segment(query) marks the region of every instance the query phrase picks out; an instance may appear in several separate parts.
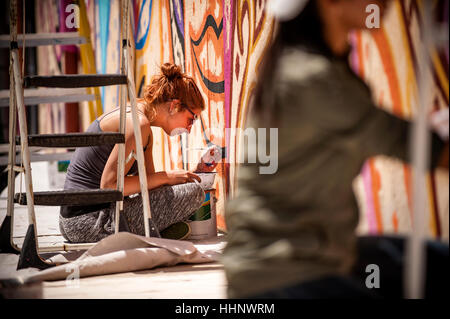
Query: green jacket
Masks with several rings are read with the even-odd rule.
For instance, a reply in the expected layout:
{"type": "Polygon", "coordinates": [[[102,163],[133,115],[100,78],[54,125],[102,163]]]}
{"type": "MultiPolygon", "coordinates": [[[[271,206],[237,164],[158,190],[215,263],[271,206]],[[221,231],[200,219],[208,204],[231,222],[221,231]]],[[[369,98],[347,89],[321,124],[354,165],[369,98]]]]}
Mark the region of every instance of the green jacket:
{"type": "MultiPolygon", "coordinates": [[[[225,215],[229,234],[223,260],[229,287],[229,297],[244,297],[271,289],[315,279],[322,276],[348,273],[355,260],[356,228],[358,221],[358,209],[352,186],[353,179],[358,175],[365,160],[372,156],[383,154],[407,160],[410,124],[374,106],[369,89],[352,71],[345,59],[332,58],[291,47],[283,51],[270,90],[264,91],[267,96],[262,99],[266,104],[262,109],[274,111],[278,129],[278,169],[275,174],[263,175],[259,173],[260,164],[241,164],[238,173],[238,194],[228,202],[225,215]]],[[[253,114],[249,118],[248,127],[260,128],[271,127],[262,118],[253,114]]],[[[443,145],[435,135],[433,141],[434,154],[443,145]]]]}

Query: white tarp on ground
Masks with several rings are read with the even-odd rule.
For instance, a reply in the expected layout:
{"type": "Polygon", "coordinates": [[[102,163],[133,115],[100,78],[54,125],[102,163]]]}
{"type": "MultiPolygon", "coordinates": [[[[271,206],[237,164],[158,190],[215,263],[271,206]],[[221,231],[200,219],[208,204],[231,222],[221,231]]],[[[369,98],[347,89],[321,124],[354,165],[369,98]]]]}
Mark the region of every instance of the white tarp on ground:
{"type": "Polygon", "coordinates": [[[158,238],[150,238],[129,233],[122,232],[107,237],[96,244],[75,260],[71,262],[67,263],[65,258],[61,255],[54,256],[49,261],[66,263],[45,270],[33,272],[17,272],[16,279],[22,283],[28,283],[44,281],[63,280],[67,278],[69,274],[76,272],[77,276],[84,277],[142,270],[165,266],[172,266],[182,263],[204,263],[217,261],[219,254],[215,251],[209,251],[201,252],[191,242],[158,238]]]}

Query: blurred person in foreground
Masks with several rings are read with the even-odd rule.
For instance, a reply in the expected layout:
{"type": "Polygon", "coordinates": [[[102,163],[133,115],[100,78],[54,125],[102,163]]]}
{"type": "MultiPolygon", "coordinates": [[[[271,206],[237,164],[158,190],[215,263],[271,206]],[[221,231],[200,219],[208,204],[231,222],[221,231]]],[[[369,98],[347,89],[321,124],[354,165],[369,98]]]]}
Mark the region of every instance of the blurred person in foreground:
{"type": "MultiPolygon", "coordinates": [[[[383,13],[389,1],[359,0],[312,0],[307,2],[302,12],[292,20],[281,23],[277,38],[267,56],[248,127],[259,128],[278,127],[278,171],[271,175],[259,174],[258,164],[243,164],[239,170],[238,195],[226,206],[226,218],[229,235],[223,259],[228,283],[228,297],[234,298],[370,298],[403,296],[402,280],[404,265],[405,240],[400,237],[377,236],[357,237],[355,231],[358,221],[358,207],[351,185],[367,158],[382,154],[408,161],[410,123],[385,112],[373,104],[370,89],[350,68],[348,60],[349,51],[348,34],[352,30],[365,28],[366,8],[369,4],[377,4],[383,13]],[[369,264],[376,264],[380,271],[380,289],[369,289],[365,283],[370,273],[364,272],[369,264]]],[[[436,296],[446,283],[448,263],[448,245],[435,242],[427,242],[428,265],[426,297],[436,296]]],[[[433,134],[431,145],[432,158],[431,163],[435,165],[447,137],[433,134]]]]}

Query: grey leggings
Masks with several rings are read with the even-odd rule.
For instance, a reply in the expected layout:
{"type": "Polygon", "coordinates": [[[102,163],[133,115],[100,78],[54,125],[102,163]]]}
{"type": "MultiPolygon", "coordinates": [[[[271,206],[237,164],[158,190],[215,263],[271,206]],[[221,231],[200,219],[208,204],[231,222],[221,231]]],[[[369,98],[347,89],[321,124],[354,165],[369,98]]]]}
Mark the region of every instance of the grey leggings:
{"type": "MultiPolygon", "coordinates": [[[[202,188],[197,183],[188,183],[171,186],[163,186],[153,190],[149,191],[151,213],[152,219],[159,231],[163,230],[174,223],[187,220],[202,204],[205,198],[205,194],[202,188]]],[[[114,233],[115,225],[115,208],[116,204],[112,203],[110,207],[103,209],[99,211],[69,218],[59,217],[59,224],[60,230],[64,238],[73,243],[96,242],[114,233]]],[[[124,206],[123,214],[128,224],[130,232],[140,235],[144,235],[143,208],[141,193],[137,196],[133,197],[126,197],[123,202],[124,206]]]]}

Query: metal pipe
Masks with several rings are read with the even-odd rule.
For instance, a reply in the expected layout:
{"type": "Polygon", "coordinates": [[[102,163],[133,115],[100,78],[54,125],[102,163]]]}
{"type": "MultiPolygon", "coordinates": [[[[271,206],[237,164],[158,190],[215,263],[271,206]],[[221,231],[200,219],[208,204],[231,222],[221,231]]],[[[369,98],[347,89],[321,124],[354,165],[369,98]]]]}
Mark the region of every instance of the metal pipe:
{"type": "MultiPolygon", "coordinates": [[[[131,64],[128,49],[128,42],[123,46],[125,63],[126,68],[125,71],[128,81],[128,92],[131,106],[131,110],[136,146],[136,150],[138,165],[138,169],[143,205],[145,236],[150,237],[160,237],[159,231],[154,224],[151,216],[150,201],[148,191],[147,176],[145,166],[145,161],[143,149],[141,131],[137,111],[137,101],[135,89],[135,84],[131,72],[131,64]]],[[[127,15],[127,26],[129,22],[129,15],[127,15]]],[[[126,0],[128,6],[128,0],[126,0]]]]}
{"type": "Polygon", "coordinates": [[[418,75],[419,101],[411,135],[411,149],[413,170],[413,221],[412,230],[407,243],[406,252],[406,259],[404,278],[404,290],[406,298],[415,299],[424,298],[424,287],[426,271],[425,228],[426,221],[425,216],[427,199],[425,190],[427,170],[429,163],[430,134],[427,125],[427,117],[429,110],[431,98],[430,49],[433,45],[431,1],[423,1],[423,24],[422,35],[423,43],[421,47],[421,60],[418,66],[418,75]]]}
{"type": "Polygon", "coordinates": [[[8,186],[7,209],[7,215],[5,216],[10,216],[10,242],[13,248],[19,250],[17,246],[13,243],[14,223],[14,204],[15,182],[15,173],[14,168],[16,160],[15,139],[16,129],[17,111],[14,86],[13,61],[12,55],[10,52],[10,86],[9,109],[9,140],[8,163],[8,186]]]}
{"type": "MultiPolygon", "coordinates": [[[[138,118],[136,100],[136,94],[133,89],[134,87],[134,82],[129,73],[129,61],[127,58],[127,75],[129,84],[128,85],[128,92],[130,99],[131,109],[133,124],[135,138],[136,144],[136,150],[138,165],[138,170],[143,204],[144,222],[145,232],[145,236],[150,237],[150,231],[148,221],[151,217],[150,205],[149,200],[148,190],[147,177],[145,166],[143,148],[141,132],[140,123],[138,118]]],[[[127,55],[127,49],[124,49],[125,55],[127,55]]]]}
{"type": "MultiPolygon", "coordinates": [[[[29,223],[35,225],[34,198],[33,199],[32,182],[30,160],[30,155],[28,145],[28,136],[23,93],[21,71],[19,60],[18,48],[11,48],[11,54],[13,70],[15,96],[16,98],[20,132],[22,149],[22,157],[24,165],[27,202],[27,206],[29,223]]],[[[11,27],[10,25],[11,38],[14,42],[17,40],[17,0],[12,0],[10,7],[10,15],[11,27]]],[[[36,229],[35,227],[35,236],[37,239],[36,229]]]]}
{"type": "MultiPolygon", "coordinates": [[[[118,144],[118,157],[117,180],[117,188],[123,195],[124,187],[124,179],[125,171],[124,173],[125,159],[125,144],[118,144]]],[[[125,85],[120,86],[121,91],[120,102],[120,111],[119,132],[125,135],[126,129],[126,111],[127,93],[127,89],[125,85]]],[[[128,1],[122,0],[122,40],[126,40],[127,38],[126,28],[128,11],[128,1]]],[[[120,215],[123,211],[123,200],[116,203],[115,228],[115,233],[119,233],[120,215]]],[[[125,66],[126,60],[125,52],[123,48],[125,42],[122,42],[122,50],[121,73],[126,76],[126,68],[125,66]]]]}
{"type": "Polygon", "coordinates": [[[27,205],[29,220],[29,224],[35,224],[34,202],[32,186],[32,181],[30,161],[30,154],[28,146],[28,140],[27,125],[24,106],[23,101],[23,94],[21,94],[21,85],[22,81],[20,73],[19,62],[18,49],[12,50],[14,74],[15,86],[17,101],[19,123],[21,140],[22,149],[22,153],[23,163],[25,171],[25,182],[27,201],[27,205]]]}

